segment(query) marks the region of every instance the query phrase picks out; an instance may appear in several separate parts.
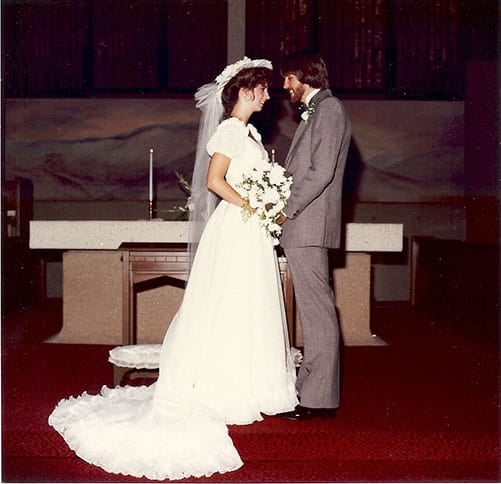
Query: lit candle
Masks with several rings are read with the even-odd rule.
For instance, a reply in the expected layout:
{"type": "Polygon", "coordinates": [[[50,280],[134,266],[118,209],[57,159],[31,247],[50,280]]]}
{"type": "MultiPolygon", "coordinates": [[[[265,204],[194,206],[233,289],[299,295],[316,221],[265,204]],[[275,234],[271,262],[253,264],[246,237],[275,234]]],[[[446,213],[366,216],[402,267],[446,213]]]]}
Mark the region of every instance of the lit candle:
{"type": "Polygon", "coordinates": [[[153,149],[150,148],[149,169],[149,201],[152,202],[153,198],[153,149]]]}
{"type": "Polygon", "coordinates": [[[271,151],[271,159],[272,163],[275,163],[275,151],[274,147],[271,151]]]}

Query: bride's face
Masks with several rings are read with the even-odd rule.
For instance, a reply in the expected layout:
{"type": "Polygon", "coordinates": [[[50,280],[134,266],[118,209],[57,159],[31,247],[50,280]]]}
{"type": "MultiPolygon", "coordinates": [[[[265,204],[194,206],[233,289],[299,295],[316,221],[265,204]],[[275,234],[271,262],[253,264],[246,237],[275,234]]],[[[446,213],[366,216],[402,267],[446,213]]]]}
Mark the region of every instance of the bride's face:
{"type": "Polygon", "coordinates": [[[261,111],[264,105],[270,98],[268,90],[268,86],[265,86],[260,84],[252,90],[253,106],[255,111],[261,111]]]}

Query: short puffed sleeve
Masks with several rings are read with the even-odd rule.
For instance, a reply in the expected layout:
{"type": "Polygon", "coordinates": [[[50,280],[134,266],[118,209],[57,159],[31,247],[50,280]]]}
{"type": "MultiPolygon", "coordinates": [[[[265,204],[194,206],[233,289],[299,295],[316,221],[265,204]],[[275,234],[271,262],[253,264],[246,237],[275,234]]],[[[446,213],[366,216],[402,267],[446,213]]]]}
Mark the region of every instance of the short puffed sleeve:
{"type": "Polygon", "coordinates": [[[229,118],[220,123],[216,131],[209,140],[207,144],[207,151],[211,157],[216,151],[230,158],[238,156],[244,149],[246,139],[248,135],[248,128],[242,122],[235,118],[229,118]]]}

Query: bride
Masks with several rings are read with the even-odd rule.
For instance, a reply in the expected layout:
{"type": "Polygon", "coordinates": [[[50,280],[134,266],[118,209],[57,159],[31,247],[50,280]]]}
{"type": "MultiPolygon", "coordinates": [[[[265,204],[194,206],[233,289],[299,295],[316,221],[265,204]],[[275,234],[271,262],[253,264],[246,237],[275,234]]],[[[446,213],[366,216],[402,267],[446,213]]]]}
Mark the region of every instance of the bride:
{"type": "Polygon", "coordinates": [[[269,98],[268,87],[271,75],[271,63],[263,59],[253,60],[245,58],[226,67],[214,82],[200,87],[195,97],[202,112],[192,188],[194,206],[191,237],[194,254],[190,275],[181,306],[171,323],[163,341],[158,380],[150,386],[103,388],[99,395],[84,394],[60,401],[48,421],[62,436],[68,445],[80,458],[109,472],[159,480],[206,476],[238,469],[243,463],[228,434],[227,424],[245,425],[263,419],[263,414],[270,415],[292,410],[296,406],[295,371],[289,348],[280,278],[272,239],[262,226],[258,216],[242,217],[242,211],[253,214],[245,193],[239,185],[250,170],[270,167],[268,155],[262,144],[260,134],[249,121],[250,116],[261,109],[269,98]]]}

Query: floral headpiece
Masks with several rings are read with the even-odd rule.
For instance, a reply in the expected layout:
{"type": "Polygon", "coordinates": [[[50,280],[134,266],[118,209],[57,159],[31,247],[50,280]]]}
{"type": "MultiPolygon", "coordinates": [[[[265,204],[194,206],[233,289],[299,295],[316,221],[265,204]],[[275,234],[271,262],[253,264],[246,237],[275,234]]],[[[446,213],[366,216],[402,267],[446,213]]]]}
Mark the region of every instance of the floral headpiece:
{"type": "Polygon", "coordinates": [[[215,82],[218,86],[217,95],[219,101],[221,101],[221,95],[224,88],[227,83],[237,74],[242,70],[249,68],[263,67],[272,70],[272,64],[269,60],[265,59],[255,59],[253,60],[245,56],[242,59],[236,62],[225,67],[223,71],[216,77],[215,82]]]}

